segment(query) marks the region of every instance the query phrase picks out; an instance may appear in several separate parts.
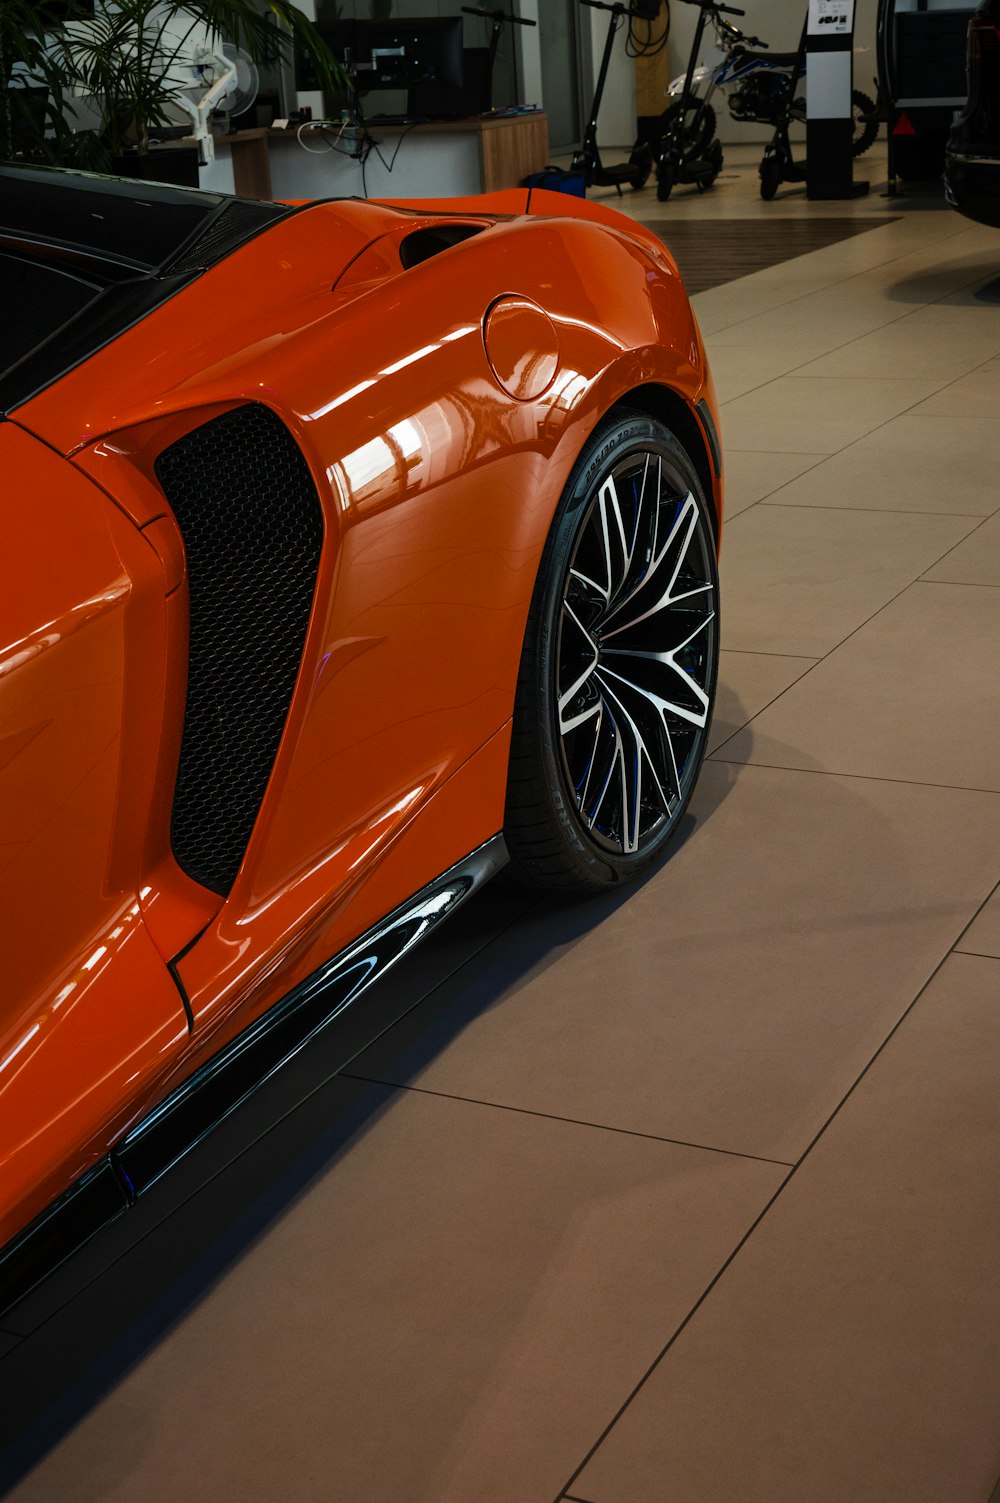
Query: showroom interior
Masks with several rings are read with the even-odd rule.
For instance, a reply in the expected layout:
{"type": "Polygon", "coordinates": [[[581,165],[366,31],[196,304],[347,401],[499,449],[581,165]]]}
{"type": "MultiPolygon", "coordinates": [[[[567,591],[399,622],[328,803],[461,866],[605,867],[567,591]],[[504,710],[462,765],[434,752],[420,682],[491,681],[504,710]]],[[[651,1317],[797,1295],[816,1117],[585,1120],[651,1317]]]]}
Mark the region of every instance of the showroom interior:
{"type": "MultiPolygon", "coordinates": [[[[533,173],[567,205],[595,203],[652,232],[678,263],[704,343],[717,399],[724,477],[718,686],[702,772],[670,847],[632,885],[577,901],[493,879],[249,1096],[132,1208],[0,1317],[0,1486],[15,1503],[264,1503],[1000,1503],[1000,229],[961,214],[945,197],[942,154],[973,5],[932,0],[746,0],[728,20],[787,57],[798,52],[808,16],[849,17],[837,57],[871,104],[878,138],[852,161],[850,98],[837,82],[835,118],[783,119],[793,166],[763,197],[761,163],[777,127],[730,114],[734,89],[714,95],[719,158],[708,183],[680,167],[664,193],[655,124],[692,52],[698,6],[673,0],[648,19],[617,17],[596,127],[602,165],[616,181],[586,181],[580,154],[612,13],[576,0],[506,0],[498,23],[488,0],[464,15],[464,45],[491,66],[491,112],[430,120],[403,88],[365,92],[363,121],[294,55],[259,62],[245,115],[207,114],[208,147],[174,122],[161,150],[182,146],[202,190],[257,199],[446,200],[515,191],[533,173]],[[880,87],[880,17],[944,18],[955,56],[922,59],[949,79],[907,114],[880,87]],[[923,160],[913,156],[923,111],[932,118],[923,160]]],[[[460,17],[459,0],[349,0],[321,14],[304,1],[318,28],[460,17]]],[[[817,99],[829,49],[805,50],[817,99]]]]}

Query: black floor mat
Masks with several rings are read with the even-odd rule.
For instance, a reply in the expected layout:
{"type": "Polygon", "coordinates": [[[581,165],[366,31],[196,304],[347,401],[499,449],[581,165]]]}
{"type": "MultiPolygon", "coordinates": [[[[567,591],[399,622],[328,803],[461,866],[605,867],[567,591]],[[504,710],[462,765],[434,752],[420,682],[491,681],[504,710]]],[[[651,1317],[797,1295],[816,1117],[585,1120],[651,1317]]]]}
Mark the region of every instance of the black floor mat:
{"type": "Polygon", "coordinates": [[[667,245],[676,260],[690,295],[822,248],[836,242],[892,222],[898,215],[863,218],[800,218],[684,219],[652,218],[642,221],[667,245]]]}

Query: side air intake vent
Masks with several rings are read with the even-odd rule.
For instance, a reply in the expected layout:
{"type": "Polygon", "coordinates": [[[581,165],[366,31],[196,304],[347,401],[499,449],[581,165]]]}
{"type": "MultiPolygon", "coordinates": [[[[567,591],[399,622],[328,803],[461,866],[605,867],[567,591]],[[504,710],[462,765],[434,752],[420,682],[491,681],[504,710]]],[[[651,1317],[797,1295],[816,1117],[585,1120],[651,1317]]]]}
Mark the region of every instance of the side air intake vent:
{"type": "Polygon", "coordinates": [[[483,224],[455,223],[442,223],[437,225],[416,230],[401,241],[399,248],[400,260],[403,266],[407,270],[482,232],[487,226],[483,224]]]}
{"type": "Polygon", "coordinates": [[[238,870],[267,786],[293,693],[311,609],[323,536],[322,510],[305,461],[289,432],[271,410],[251,404],[216,418],[173,444],[157,459],[155,470],[184,537],[190,588],[190,651],[186,710],[170,835],[176,861],[192,878],[222,895],[229,891],[238,870]]]}

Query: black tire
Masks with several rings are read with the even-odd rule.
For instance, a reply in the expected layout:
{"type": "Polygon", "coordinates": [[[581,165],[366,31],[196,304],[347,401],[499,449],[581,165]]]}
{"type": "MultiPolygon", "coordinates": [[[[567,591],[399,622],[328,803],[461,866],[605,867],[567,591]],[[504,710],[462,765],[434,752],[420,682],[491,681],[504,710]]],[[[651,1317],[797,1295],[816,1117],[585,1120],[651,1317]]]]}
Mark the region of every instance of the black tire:
{"type": "Polygon", "coordinates": [[[773,199],[782,180],[781,165],[777,157],[773,156],[765,156],[759,167],[760,185],[760,197],[767,202],[773,199]]]}
{"type": "Polygon", "coordinates": [[[714,140],[707,153],[711,168],[710,174],[701,186],[705,189],[712,187],[722,169],[724,162],[721,142],[714,140]]]}
{"type": "Polygon", "coordinates": [[[876,103],[868,96],[859,90],[852,90],[851,99],[854,128],[852,151],[854,157],[858,157],[868,150],[877,138],[879,127],[876,103]]]}
{"type": "Polygon", "coordinates": [[[718,659],[718,587],[712,514],[693,463],[675,436],[656,418],[618,408],[592,434],[565,487],[544,550],[529,615],[517,684],[504,830],[516,880],[532,887],[578,893],[603,890],[639,875],[662,852],[680,824],[704,755],[714,698],[718,659]]]}

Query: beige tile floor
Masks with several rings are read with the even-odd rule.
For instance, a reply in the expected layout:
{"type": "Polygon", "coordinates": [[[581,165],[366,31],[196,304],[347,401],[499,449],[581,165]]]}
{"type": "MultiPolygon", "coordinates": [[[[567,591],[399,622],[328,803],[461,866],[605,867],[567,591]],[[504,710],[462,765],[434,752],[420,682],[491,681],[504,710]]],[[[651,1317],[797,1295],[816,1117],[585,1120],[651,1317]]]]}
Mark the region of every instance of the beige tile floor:
{"type": "MultiPolygon", "coordinates": [[[[172,1194],[118,1261],[92,1254],[83,1290],[56,1311],[29,1304],[0,1331],[0,1430],[17,1503],[256,1500],[343,1503],[987,1503],[1000,1478],[1000,306],[985,288],[1000,275],[1000,238],[919,197],[808,205],[799,189],[761,205],[748,153],[734,152],[712,195],[674,194],[672,216],[899,215],[891,224],[695,298],[718,374],[729,469],[721,683],[710,758],[674,856],[627,897],[568,908],[489,889],[389,984],[418,1007],[332,1079],[320,1044],[291,1071],[298,1095],[273,1098],[240,1147],[216,1148],[215,1179],[172,1194]]],[[[664,215],[649,191],[622,201],[638,217],[664,215]]]]}

